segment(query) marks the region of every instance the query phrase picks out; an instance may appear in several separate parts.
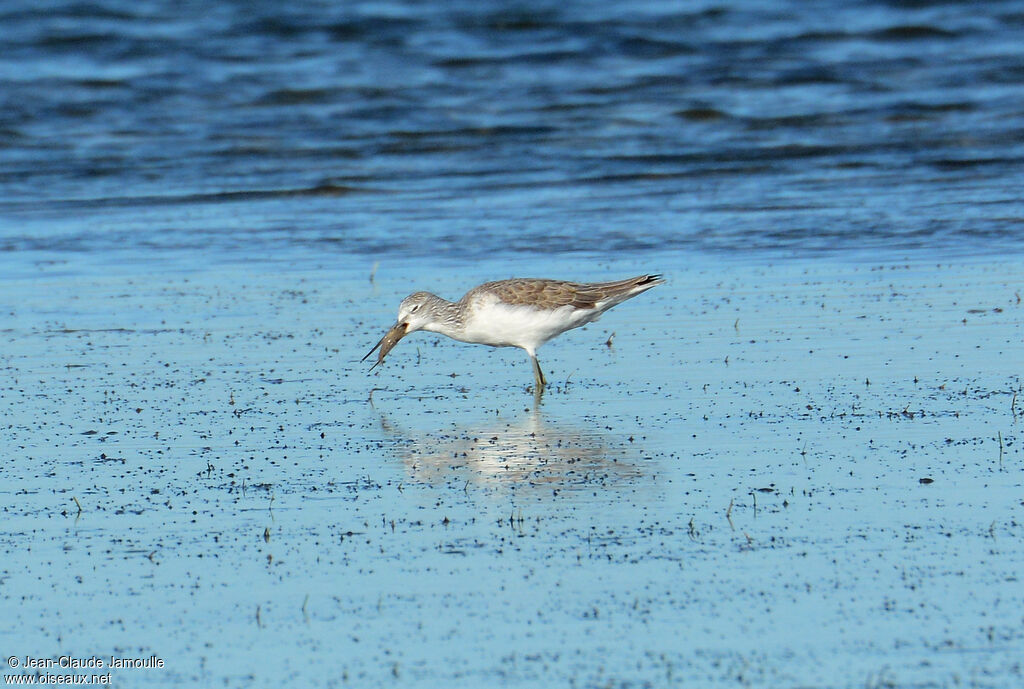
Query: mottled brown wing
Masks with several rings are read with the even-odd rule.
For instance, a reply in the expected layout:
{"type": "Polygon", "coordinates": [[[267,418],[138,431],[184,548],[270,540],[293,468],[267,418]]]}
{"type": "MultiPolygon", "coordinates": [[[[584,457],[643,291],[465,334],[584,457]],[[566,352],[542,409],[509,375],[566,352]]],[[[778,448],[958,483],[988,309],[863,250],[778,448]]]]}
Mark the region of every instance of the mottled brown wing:
{"type": "Polygon", "coordinates": [[[591,309],[607,299],[627,295],[637,287],[650,283],[658,284],[658,276],[641,276],[621,281],[598,283],[579,283],[542,279],[514,279],[488,283],[476,288],[470,292],[489,292],[495,295],[503,302],[513,305],[526,305],[552,309],[568,305],[581,309],[591,309]]]}
{"type": "Polygon", "coordinates": [[[580,298],[578,284],[569,282],[541,279],[513,279],[496,282],[487,283],[476,288],[471,292],[488,293],[494,295],[505,304],[529,306],[540,308],[553,309],[568,305],[572,305],[578,308],[592,308],[596,302],[591,298],[580,298]]]}

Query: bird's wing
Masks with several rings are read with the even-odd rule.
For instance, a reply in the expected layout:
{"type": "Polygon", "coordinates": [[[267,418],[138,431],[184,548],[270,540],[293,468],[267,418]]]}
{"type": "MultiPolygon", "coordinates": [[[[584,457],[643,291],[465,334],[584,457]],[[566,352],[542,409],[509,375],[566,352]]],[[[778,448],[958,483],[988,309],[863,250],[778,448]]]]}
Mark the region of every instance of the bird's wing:
{"type": "Polygon", "coordinates": [[[568,306],[580,309],[593,309],[603,302],[621,297],[618,301],[661,282],[658,275],[646,275],[625,280],[597,283],[578,283],[541,279],[514,279],[487,283],[471,290],[469,297],[475,292],[483,292],[493,295],[506,304],[552,309],[568,306]]]}
{"type": "Polygon", "coordinates": [[[546,309],[555,309],[568,305],[581,309],[592,308],[597,303],[589,296],[580,294],[580,285],[575,283],[542,279],[527,279],[523,278],[487,283],[472,290],[466,297],[493,297],[506,304],[516,306],[527,306],[546,309]]]}

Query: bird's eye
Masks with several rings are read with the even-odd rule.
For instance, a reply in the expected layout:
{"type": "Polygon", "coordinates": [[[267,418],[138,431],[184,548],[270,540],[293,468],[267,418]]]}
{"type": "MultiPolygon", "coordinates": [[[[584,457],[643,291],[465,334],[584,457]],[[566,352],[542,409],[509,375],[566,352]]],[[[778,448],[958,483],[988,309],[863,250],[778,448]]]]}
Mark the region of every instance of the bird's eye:
{"type": "Polygon", "coordinates": [[[410,313],[414,313],[418,310],[419,306],[419,304],[415,304],[417,305],[413,305],[410,309],[410,313]]]}

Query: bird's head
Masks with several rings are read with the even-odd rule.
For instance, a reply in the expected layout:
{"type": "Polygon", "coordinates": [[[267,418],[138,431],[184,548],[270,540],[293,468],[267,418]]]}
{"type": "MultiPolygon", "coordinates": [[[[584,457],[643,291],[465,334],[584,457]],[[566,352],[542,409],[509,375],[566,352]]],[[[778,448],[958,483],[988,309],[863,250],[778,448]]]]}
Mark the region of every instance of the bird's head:
{"type": "Polygon", "coordinates": [[[439,298],[427,292],[417,292],[405,298],[401,303],[399,307],[396,327],[404,324],[406,334],[421,330],[433,320],[433,314],[432,303],[439,298]]]}
{"type": "Polygon", "coordinates": [[[434,321],[434,315],[433,302],[440,300],[436,296],[426,292],[417,292],[403,299],[399,307],[397,322],[363,358],[363,362],[379,348],[378,360],[371,369],[382,363],[385,357],[404,336],[424,328],[434,321]]]}

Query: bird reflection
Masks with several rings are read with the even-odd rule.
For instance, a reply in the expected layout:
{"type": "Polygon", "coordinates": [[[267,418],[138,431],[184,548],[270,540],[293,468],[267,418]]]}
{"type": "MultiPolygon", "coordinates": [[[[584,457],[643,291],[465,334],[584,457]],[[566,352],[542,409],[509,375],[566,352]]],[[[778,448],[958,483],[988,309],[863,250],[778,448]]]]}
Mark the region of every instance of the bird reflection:
{"type": "Polygon", "coordinates": [[[516,490],[578,490],[632,483],[642,475],[628,444],[593,426],[585,427],[544,419],[539,408],[512,420],[496,417],[494,421],[448,431],[403,429],[382,414],[381,421],[384,430],[399,442],[396,448],[412,480],[429,484],[478,485],[516,490]]]}

